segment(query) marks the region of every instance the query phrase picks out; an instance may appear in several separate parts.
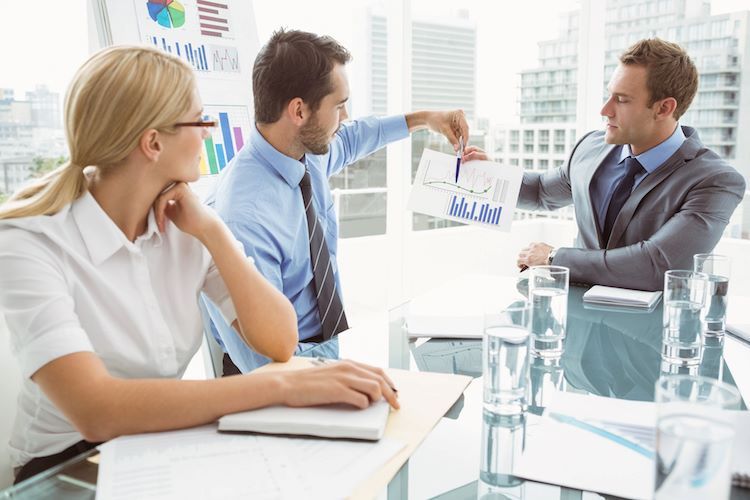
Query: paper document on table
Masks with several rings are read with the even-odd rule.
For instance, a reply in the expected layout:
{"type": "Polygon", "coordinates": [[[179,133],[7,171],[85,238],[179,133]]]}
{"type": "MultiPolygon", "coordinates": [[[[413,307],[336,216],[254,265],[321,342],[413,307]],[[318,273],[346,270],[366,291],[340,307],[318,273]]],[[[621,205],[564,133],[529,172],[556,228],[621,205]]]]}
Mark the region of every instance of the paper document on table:
{"type": "Polygon", "coordinates": [[[358,484],[378,470],[405,446],[403,442],[388,438],[375,442],[349,441],[218,433],[215,424],[186,430],[146,434],[118,438],[100,446],[102,454],[97,485],[97,499],[179,499],[192,498],[213,499],[236,498],[338,498],[350,496],[358,484]]]}
{"type": "Polygon", "coordinates": [[[729,333],[747,342],[750,342],[750,317],[747,312],[750,310],[750,297],[744,296],[735,296],[733,295],[729,297],[727,309],[727,314],[726,318],[727,324],[726,328],[729,333]]]}
{"type": "MultiPolygon", "coordinates": [[[[549,400],[542,417],[531,415],[527,423],[525,448],[521,459],[513,469],[514,474],[527,479],[627,498],[647,499],[652,497],[655,471],[655,450],[656,404],[652,402],[633,401],[570,393],[554,393],[549,400]]],[[[741,484],[739,474],[747,470],[745,449],[750,443],[750,411],[732,411],[736,436],[733,448],[732,467],[734,484],[741,484]]]]}
{"type": "Polygon", "coordinates": [[[458,181],[455,180],[456,156],[424,149],[408,203],[408,210],[469,224],[506,231],[510,229],[524,171],[519,167],[504,166],[490,161],[470,161],[461,165],[458,181]]]}
{"type": "Polygon", "coordinates": [[[507,307],[510,302],[504,304],[499,295],[501,279],[490,275],[464,275],[412,299],[406,317],[406,327],[409,337],[416,337],[481,339],[483,332],[484,312],[494,310],[499,303],[507,307]]]}

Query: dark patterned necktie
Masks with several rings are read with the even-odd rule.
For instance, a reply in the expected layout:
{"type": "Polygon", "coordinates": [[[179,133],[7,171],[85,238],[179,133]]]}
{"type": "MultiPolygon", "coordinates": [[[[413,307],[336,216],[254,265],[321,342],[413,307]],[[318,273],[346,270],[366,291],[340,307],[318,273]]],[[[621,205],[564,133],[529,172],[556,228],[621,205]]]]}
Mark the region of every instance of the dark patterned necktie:
{"type": "Polygon", "coordinates": [[[339,333],[349,328],[341,299],[338,292],[334,274],[331,263],[329,250],[324,237],[323,229],[319,222],[313,201],[311,183],[309,171],[306,169],[300,184],[307,222],[310,251],[317,305],[322,327],[322,340],[327,340],[339,333]]]}
{"type": "Polygon", "coordinates": [[[603,234],[605,243],[609,240],[614,223],[618,215],[631,193],[634,185],[636,176],[644,171],[642,166],[635,157],[629,156],[624,160],[626,172],[623,178],[621,179],[612,195],[606,215],[603,234]]]}

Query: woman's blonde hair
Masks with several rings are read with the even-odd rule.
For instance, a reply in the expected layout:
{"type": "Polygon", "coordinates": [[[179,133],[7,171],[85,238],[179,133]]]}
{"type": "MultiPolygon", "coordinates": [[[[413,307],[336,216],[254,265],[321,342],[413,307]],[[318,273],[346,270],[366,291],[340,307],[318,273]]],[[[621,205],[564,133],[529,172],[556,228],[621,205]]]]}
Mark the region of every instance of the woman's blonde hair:
{"type": "Polygon", "coordinates": [[[39,215],[52,215],[82,195],[88,187],[83,171],[86,166],[95,166],[103,172],[117,166],[136,148],[143,132],[149,129],[174,132],[173,127],[192,106],[194,98],[195,78],[189,65],[178,58],[153,48],[137,46],[116,46],[99,51],[86,61],[73,78],[65,98],[65,127],[70,156],[70,160],[45,176],[16,191],[8,201],[0,207],[0,219],[39,215]]]}

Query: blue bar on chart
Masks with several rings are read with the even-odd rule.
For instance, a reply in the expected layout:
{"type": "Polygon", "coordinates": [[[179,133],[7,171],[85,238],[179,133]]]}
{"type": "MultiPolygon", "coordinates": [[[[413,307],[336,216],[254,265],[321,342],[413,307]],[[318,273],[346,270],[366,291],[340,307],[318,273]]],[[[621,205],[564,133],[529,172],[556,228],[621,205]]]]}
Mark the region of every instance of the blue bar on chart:
{"type": "Polygon", "coordinates": [[[198,45],[194,48],[192,43],[168,42],[165,37],[149,36],[148,41],[158,48],[162,49],[166,52],[174,54],[182,58],[192,65],[195,70],[202,71],[209,71],[208,60],[206,54],[206,50],[205,45],[198,45]]]}
{"type": "Polygon", "coordinates": [[[468,202],[464,196],[453,195],[447,211],[447,215],[458,218],[465,219],[469,221],[495,225],[499,224],[502,207],[498,206],[493,207],[490,203],[481,203],[477,201],[468,202]]]}
{"type": "Polygon", "coordinates": [[[234,156],[234,150],[232,142],[232,136],[228,118],[228,114],[224,112],[219,112],[219,118],[220,126],[226,152],[226,156],[227,162],[231,160],[234,156]]]}
{"type": "Polygon", "coordinates": [[[222,169],[226,166],[226,163],[224,151],[222,144],[216,144],[215,146],[217,158],[219,164],[219,168],[222,169]]]}

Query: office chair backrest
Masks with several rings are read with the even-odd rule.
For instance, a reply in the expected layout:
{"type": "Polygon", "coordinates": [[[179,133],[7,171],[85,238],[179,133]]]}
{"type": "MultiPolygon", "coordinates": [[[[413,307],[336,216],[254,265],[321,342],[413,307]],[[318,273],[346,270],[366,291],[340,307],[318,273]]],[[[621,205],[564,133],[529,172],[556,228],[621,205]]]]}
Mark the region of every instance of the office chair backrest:
{"type": "Polygon", "coordinates": [[[223,371],[223,349],[215,339],[212,333],[210,315],[205,301],[209,300],[201,294],[199,301],[199,305],[203,323],[204,337],[202,348],[204,362],[207,378],[221,378],[223,371]]]}

